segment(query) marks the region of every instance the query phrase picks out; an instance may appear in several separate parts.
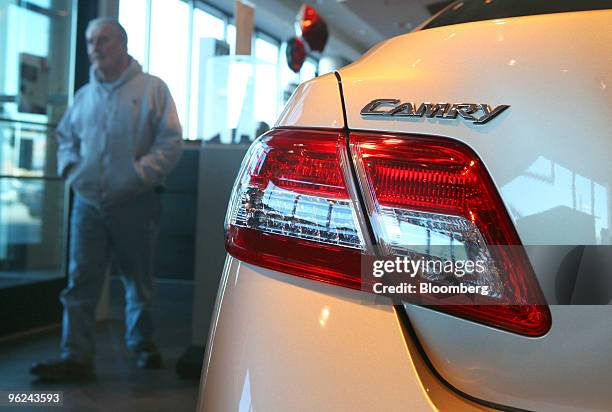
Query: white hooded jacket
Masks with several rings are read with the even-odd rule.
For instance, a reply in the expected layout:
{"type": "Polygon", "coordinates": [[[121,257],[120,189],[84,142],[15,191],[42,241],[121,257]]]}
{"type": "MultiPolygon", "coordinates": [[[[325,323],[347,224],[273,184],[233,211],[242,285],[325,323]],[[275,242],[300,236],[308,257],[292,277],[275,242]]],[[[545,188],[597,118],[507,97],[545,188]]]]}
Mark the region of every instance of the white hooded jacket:
{"type": "Polygon", "coordinates": [[[63,175],[69,166],[74,165],[68,177],[69,182],[77,193],[90,203],[103,206],[116,204],[146,190],[162,185],[165,178],[180,159],[182,144],[182,132],[175,105],[166,84],[159,78],[142,72],[141,66],[134,59],[116,82],[108,83],[100,82],[92,66],[90,70],[90,81],[76,93],[73,104],[64,115],[57,129],[58,144],[58,174],[63,175]]]}

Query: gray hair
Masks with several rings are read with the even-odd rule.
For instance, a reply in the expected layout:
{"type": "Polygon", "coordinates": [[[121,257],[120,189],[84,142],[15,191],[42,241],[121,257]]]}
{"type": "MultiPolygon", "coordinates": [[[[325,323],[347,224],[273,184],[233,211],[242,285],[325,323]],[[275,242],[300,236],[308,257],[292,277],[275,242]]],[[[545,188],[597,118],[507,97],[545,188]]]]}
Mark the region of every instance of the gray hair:
{"type": "Polygon", "coordinates": [[[110,25],[115,28],[118,35],[123,45],[127,48],[127,43],[128,39],[126,30],[124,28],[118,21],[119,20],[109,17],[99,17],[88,22],[88,24],[85,32],[87,36],[87,34],[96,27],[100,25],[106,24],[110,25]]]}

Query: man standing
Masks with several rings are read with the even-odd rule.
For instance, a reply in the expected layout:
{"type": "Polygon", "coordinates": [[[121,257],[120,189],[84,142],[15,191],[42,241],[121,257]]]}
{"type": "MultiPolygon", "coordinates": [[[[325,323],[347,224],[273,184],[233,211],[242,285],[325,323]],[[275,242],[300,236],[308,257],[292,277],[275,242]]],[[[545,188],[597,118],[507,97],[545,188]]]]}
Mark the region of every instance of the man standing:
{"type": "Polygon", "coordinates": [[[73,188],[75,195],[70,225],[70,256],[68,285],[61,295],[64,311],[60,359],[33,365],[31,373],[43,379],[60,380],[84,379],[93,376],[93,363],[95,336],[95,312],[111,257],[121,270],[126,293],[126,344],[136,353],[137,365],[143,368],[161,368],[161,355],[153,342],[152,301],[153,258],[160,217],[160,188],[166,176],[177,163],[181,153],[182,133],[175,106],[166,84],[159,78],[143,73],[140,65],[127,54],[127,33],[115,19],[101,18],[90,22],[86,30],[87,48],[91,65],[89,82],[76,93],[74,101],[58,126],[58,171],[73,188]]]}

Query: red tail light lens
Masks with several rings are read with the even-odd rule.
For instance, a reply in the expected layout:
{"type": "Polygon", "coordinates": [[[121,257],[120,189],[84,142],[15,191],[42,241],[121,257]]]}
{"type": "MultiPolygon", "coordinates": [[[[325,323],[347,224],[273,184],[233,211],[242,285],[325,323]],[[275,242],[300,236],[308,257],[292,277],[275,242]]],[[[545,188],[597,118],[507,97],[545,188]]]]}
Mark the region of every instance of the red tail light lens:
{"type": "MultiPolygon", "coordinates": [[[[463,282],[475,285],[488,285],[491,289],[491,305],[452,305],[435,307],[445,312],[521,334],[536,336],[546,333],[550,327],[550,314],[547,306],[538,303],[545,302],[535,276],[504,206],[492,182],[478,157],[464,145],[447,139],[358,133],[351,133],[350,140],[375,232],[385,251],[391,255],[444,260],[461,258],[483,261],[486,269],[483,273],[461,278],[463,282]]],[[[457,278],[431,273],[420,273],[421,277],[440,284],[450,284],[457,278]]]]}
{"type": "Polygon", "coordinates": [[[244,261],[265,267],[342,286],[360,289],[360,260],[365,248],[362,234],[359,228],[353,201],[347,192],[342,166],[344,153],[346,149],[345,135],[339,132],[304,130],[277,130],[268,133],[252,146],[244,161],[232,195],[226,221],[226,247],[229,253],[244,261]]]}
{"type": "MultiPolygon", "coordinates": [[[[479,158],[465,145],[447,139],[362,133],[350,133],[350,146],[373,229],[384,252],[391,256],[448,260],[462,258],[482,260],[487,270],[480,274],[463,276],[462,281],[472,285],[488,285],[491,289],[490,304],[435,306],[438,310],[487,325],[529,336],[541,336],[550,329],[549,307],[533,302],[544,302],[538,283],[502,201],[479,158]]],[[[234,188],[226,218],[226,248],[231,255],[245,262],[291,274],[354,289],[362,289],[361,260],[367,251],[358,216],[359,207],[347,184],[352,179],[346,151],[346,135],[340,131],[292,130],[274,129],[255,142],[245,158],[234,188]]],[[[423,271],[419,276],[438,284],[450,284],[452,277],[423,271]]]]}

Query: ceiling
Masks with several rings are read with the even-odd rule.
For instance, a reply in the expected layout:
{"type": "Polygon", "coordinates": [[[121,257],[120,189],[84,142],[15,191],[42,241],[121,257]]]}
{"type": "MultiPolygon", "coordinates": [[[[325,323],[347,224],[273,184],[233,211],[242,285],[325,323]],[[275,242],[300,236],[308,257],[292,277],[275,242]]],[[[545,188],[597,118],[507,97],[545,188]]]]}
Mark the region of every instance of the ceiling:
{"type": "MultiPolygon", "coordinates": [[[[299,9],[304,3],[308,3],[316,9],[327,22],[330,33],[330,38],[324,54],[337,54],[349,59],[355,59],[377,43],[388,38],[408,32],[432,15],[427,6],[440,5],[440,0],[314,0],[310,1],[292,0],[253,0],[249,2],[255,6],[255,23],[257,27],[283,40],[294,36],[294,22],[299,9]]],[[[206,0],[230,14],[233,14],[235,0],[206,0]]]]}
{"type": "Polygon", "coordinates": [[[380,41],[408,32],[431,16],[426,6],[436,0],[318,0],[312,4],[328,22],[329,26],[345,34],[361,45],[363,49],[368,49],[380,41]]]}

